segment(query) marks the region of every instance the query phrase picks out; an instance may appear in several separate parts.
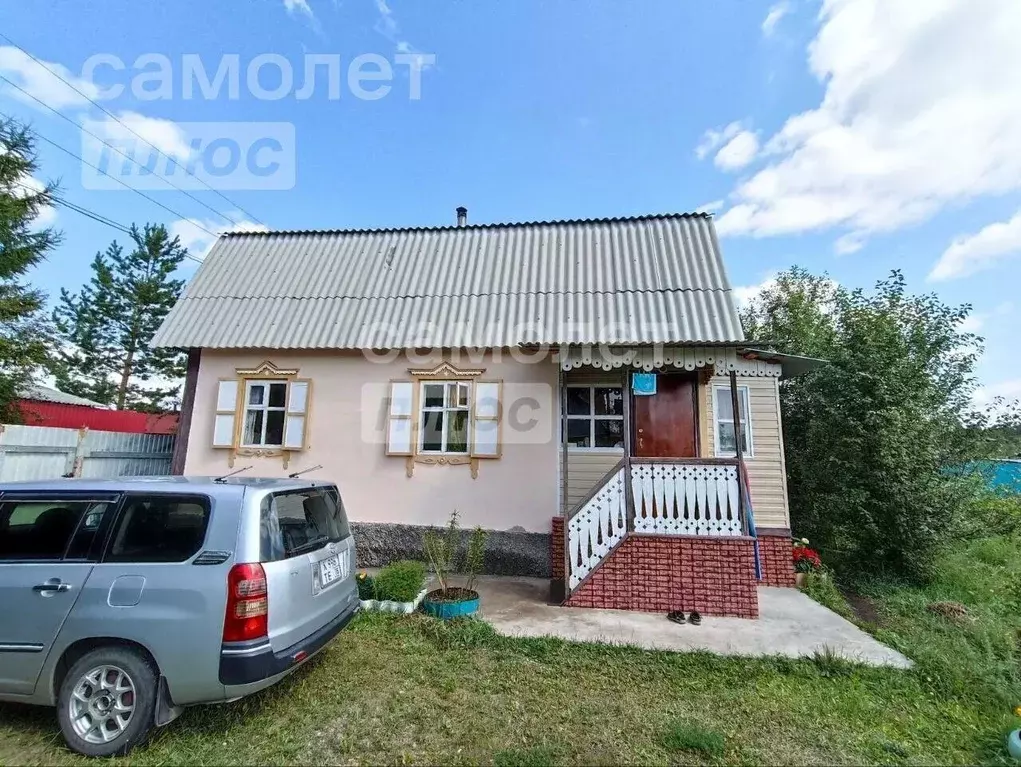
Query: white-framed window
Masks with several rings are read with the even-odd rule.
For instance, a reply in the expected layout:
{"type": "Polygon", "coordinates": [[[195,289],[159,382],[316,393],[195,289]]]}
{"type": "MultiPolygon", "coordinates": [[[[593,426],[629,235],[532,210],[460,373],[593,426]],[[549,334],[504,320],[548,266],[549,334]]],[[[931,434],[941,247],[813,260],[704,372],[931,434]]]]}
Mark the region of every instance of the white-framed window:
{"type": "Polygon", "coordinates": [[[420,386],[419,440],[418,453],[437,453],[457,455],[468,455],[470,445],[471,383],[463,381],[421,381],[420,386]]]}
{"type": "Polygon", "coordinates": [[[247,447],[281,447],[284,443],[288,382],[284,380],[246,380],[245,388],[243,431],[241,437],[241,445],[247,447]]]}
{"type": "Polygon", "coordinates": [[[616,450],[624,448],[624,399],[622,386],[568,384],[567,389],[567,441],[570,449],[597,450],[603,449],[616,450]]]}
{"type": "MultiPolygon", "coordinates": [[[[713,387],[714,397],[714,437],[715,453],[717,457],[736,457],[736,443],[733,408],[731,389],[729,385],[717,385],[713,387]]],[[[749,388],[745,386],[738,386],[737,390],[743,443],[743,454],[750,457],[753,453],[752,447],[753,443],[750,419],[747,417],[750,411],[749,388]]]]}

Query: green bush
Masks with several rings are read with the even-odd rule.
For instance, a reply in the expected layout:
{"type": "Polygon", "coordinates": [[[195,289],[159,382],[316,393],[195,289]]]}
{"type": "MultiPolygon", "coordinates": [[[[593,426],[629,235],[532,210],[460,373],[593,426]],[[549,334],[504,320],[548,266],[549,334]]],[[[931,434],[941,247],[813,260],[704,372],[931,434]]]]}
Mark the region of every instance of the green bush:
{"type": "Polygon", "coordinates": [[[370,600],[375,599],[375,579],[361,571],[356,578],[359,600],[370,600]]]}
{"type": "Polygon", "coordinates": [[[400,602],[413,602],[425,585],[425,566],[422,562],[408,561],[400,561],[391,564],[381,570],[375,579],[375,598],[381,600],[390,600],[400,602]]]}
{"type": "Polygon", "coordinates": [[[831,576],[827,573],[806,573],[802,591],[814,600],[845,618],[853,619],[854,613],[850,606],[838,589],[831,576]]]}

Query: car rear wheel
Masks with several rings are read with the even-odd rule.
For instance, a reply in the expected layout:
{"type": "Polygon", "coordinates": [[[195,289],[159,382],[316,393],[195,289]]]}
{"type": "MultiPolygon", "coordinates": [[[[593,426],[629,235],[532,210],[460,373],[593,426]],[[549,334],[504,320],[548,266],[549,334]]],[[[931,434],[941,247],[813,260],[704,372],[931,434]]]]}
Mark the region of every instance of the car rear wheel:
{"type": "Polygon", "coordinates": [[[112,646],[93,650],[77,661],[68,672],[61,685],[58,700],[58,719],[62,733],[70,749],[88,756],[104,756],[123,755],[145,740],[153,729],[158,676],[150,661],[138,651],[125,647],[112,646]]]}

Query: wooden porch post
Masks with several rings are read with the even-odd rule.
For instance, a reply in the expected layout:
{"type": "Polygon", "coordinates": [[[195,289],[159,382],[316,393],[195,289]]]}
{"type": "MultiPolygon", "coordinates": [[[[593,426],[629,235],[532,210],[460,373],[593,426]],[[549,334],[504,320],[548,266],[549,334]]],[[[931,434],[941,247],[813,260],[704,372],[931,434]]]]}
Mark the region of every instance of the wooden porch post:
{"type": "Polygon", "coordinates": [[[624,438],[624,489],[626,513],[626,530],[629,532],[633,530],[635,513],[633,493],[631,487],[631,469],[633,446],[632,421],[632,396],[630,382],[631,377],[630,370],[625,366],[622,373],[623,379],[622,385],[624,418],[623,422],[624,438]]]}
{"type": "Polygon", "coordinates": [[[746,506],[744,488],[743,434],[740,413],[740,400],[738,392],[736,371],[730,371],[729,375],[734,424],[735,428],[736,456],[738,464],[739,502],[739,511],[743,526],[747,532],[746,506]]]}

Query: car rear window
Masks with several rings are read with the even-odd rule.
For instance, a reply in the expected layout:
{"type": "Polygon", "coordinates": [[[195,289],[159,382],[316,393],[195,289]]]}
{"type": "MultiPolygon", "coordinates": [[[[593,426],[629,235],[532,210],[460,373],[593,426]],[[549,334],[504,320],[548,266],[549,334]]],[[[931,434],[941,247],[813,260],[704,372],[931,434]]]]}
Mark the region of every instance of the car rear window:
{"type": "Polygon", "coordinates": [[[128,562],[151,563],[185,561],[198,552],[203,543],[211,506],[207,498],[151,495],[132,495],[125,499],[124,508],[117,521],[109,551],[104,560],[108,562],[128,562]]]}
{"type": "Polygon", "coordinates": [[[338,491],[333,487],[326,487],[269,494],[262,502],[260,521],[261,559],[264,563],[286,559],[323,548],[329,542],[342,540],[350,535],[349,525],[338,491]]]}

